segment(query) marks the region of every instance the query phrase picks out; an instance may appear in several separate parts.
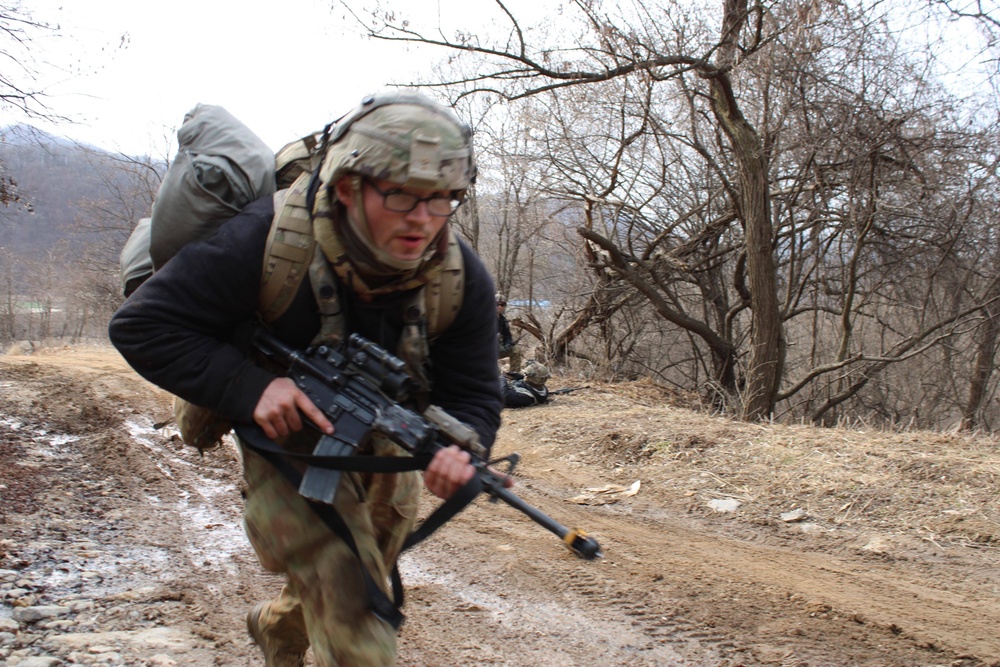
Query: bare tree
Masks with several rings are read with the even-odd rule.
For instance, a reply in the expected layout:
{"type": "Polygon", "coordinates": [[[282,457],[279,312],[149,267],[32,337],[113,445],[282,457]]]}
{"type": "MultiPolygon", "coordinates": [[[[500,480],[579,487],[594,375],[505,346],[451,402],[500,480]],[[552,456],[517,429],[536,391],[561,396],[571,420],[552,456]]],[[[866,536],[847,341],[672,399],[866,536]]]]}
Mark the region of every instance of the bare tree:
{"type": "MultiPolygon", "coordinates": [[[[2,3],[0,7],[0,58],[6,65],[0,69],[0,109],[17,109],[27,118],[48,117],[52,115],[44,101],[44,92],[35,85],[35,70],[33,66],[32,41],[37,34],[52,31],[52,26],[34,21],[29,13],[18,3],[2,3]]],[[[0,163],[0,203],[5,207],[26,204],[18,190],[17,184],[0,163]]]]}
{"type": "Polygon", "coordinates": [[[150,214],[153,200],[168,166],[166,161],[145,156],[88,152],[97,184],[93,194],[79,202],[74,227],[80,241],[87,248],[81,259],[84,265],[98,269],[100,273],[115,275],[119,269],[119,253],[138,221],[150,214]]]}
{"type": "Polygon", "coordinates": [[[534,193],[561,207],[558,224],[573,224],[585,241],[582,259],[590,268],[593,304],[576,303],[571,330],[575,339],[589,327],[637,335],[634,344],[602,334],[604,354],[628,355],[632,363],[658,373],[705,378],[725,404],[735,400],[743,417],[753,420],[776,412],[834,424],[847,408],[875,411],[888,420],[917,419],[926,410],[956,411],[961,402],[947,369],[971,377],[972,359],[964,350],[991,297],[979,250],[990,243],[961,204],[976,198],[967,177],[974,150],[992,131],[984,122],[966,123],[956,100],[932,80],[932,53],[906,48],[880,6],[786,2],[765,6],[729,1],[714,26],[700,20],[707,15],[676,4],[575,2],[564,5],[562,38],[522,25],[502,1],[495,4],[510,30],[502,36],[425,30],[398,14],[370,12],[365,29],[376,39],[427,44],[453,50],[453,62],[475,62],[436,82],[464,95],[506,100],[510,109],[529,103],[546,109],[537,159],[551,179],[534,193]],[[642,301],[596,299],[626,285],[642,301]],[[592,317],[595,303],[630,303],[629,309],[592,317]],[[633,311],[674,327],[634,326],[633,311]]]}
{"type": "MultiPolygon", "coordinates": [[[[656,50],[663,45],[657,34],[642,34],[633,26],[619,27],[599,11],[598,4],[581,0],[573,2],[591,28],[592,42],[578,46],[578,62],[550,64],[555,52],[542,51],[540,59],[533,56],[516,19],[501,2],[497,3],[510,19],[512,41],[499,47],[481,45],[477,40],[453,41],[446,38],[424,36],[410,29],[405,23],[384,22],[372,35],[383,39],[434,44],[494,59],[500,65],[479,80],[493,82],[501,86],[473,85],[469,91],[487,91],[513,100],[571,86],[597,83],[637,75],[657,81],[675,77],[686,71],[696,71],[709,82],[713,112],[723,132],[727,135],[738,166],[736,195],[737,213],[746,235],[745,253],[753,322],[751,329],[752,339],[742,413],[746,419],[756,419],[772,413],[781,375],[784,350],[777,300],[767,182],[768,157],[754,127],[745,119],[734,92],[730,74],[740,58],[753,53],[763,42],[763,9],[758,6],[751,12],[744,0],[728,0],[724,4],[721,37],[708,49],[696,54],[679,49],[673,52],[656,50]],[[742,39],[748,26],[749,39],[742,39]]],[[[634,7],[640,15],[647,13],[644,6],[634,7]]],[[[469,80],[450,83],[477,83],[469,80]]]]}

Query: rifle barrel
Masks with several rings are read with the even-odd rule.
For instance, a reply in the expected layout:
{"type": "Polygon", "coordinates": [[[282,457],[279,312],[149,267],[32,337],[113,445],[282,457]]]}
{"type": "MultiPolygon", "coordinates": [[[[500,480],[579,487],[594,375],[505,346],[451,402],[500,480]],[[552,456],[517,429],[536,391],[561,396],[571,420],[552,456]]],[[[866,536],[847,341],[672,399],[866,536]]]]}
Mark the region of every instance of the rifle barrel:
{"type": "Polygon", "coordinates": [[[588,386],[584,386],[564,388],[559,389],[550,391],[550,395],[559,395],[568,394],[577,391],[590,388],[589,384],[588,386]]]}
{"type": "Polygon", "coordinates": [[[484,479],[484,485],[488,494],[502,501],[526,515],[534,522],[558,536],[577,555],[588,560],[603,556],[598,542],[579,529],[570,529],[559,523],[549,516],[528,503],[502,485],[501,481],[492,475],[488,475],[488,479],[484,479]]]}

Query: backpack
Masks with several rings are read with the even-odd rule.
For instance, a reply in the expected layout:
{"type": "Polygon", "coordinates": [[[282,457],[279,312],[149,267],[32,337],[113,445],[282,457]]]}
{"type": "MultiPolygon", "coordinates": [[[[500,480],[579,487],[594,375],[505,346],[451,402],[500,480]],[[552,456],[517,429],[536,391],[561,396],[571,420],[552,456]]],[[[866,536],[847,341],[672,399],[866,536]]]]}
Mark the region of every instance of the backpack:
{"type": "Polygon", "coordinates": [[[151,222],[150,254],[155,269],[159,269],[185,244],[210,237],[219,226],[256,199],[273,194],[276,189],[274,153],[251,130],[220,106],[198,104],[187,114],[177,132],[178,152],[165,175],[152,205],[151,222]]]}
{"type": "Polygon", "coordinates": [[[120,255],[122,294],[127,297],[143,282],[153,273],[153,264],[149,249],[151,230],[151,218],[145,217],[139,221],[123,248],[120,255]]]}
{"type": "MultiPolygon", "coordinates": [[[[186,115],[178,133],[178,154],[168,169],[155,198],[148,225],[140,223],[126,245],[133,255],[150,258],[152,269],[143,279],[159,268],[187,243],[210,237],[218,227],[256,199],[272,193],[275,213],[265,249],[261,288],[258,301],[258,315],[265,324],[275,321],[287,310],[306,275],[310,273],[321,316],[321,334],[326,342],[338,342],[344,319],[334,290],[320,290],[320,286],[334,279],[315,241],[306,195],[311,174],[318,165],[319,135],[313,134],[287,144],[275,155],[251,130],[221,107],[199,104],[186,115]]],[[[422,371],[430,343],[453,323],[463,299],[464,267],[460,246],[453,238],[440,273],[418,291],[404,307],[405,327],[398,352],[425,393],[429,392],[429,381],[422,371]]],[[[175,421],[184,442],[203,452],[217,445],[231,428],[231,422],[210,410],[175,397],[175,421]]],[[[124,250],[122,281],[126,281],[124,250]]]]}

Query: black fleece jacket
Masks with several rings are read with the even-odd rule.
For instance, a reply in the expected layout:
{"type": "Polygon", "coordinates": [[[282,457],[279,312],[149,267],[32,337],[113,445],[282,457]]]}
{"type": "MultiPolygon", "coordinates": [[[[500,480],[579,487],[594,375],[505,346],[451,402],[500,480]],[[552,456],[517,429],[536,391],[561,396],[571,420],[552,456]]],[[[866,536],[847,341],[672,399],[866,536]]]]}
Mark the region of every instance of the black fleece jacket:
{"type": "MultiPolygon", "coordinates": [[[[188,401],[212,409],[238,422],[249,422],[261,394],[275,376],[254,364],[246,355],[245,335],[255,318],[265,246],[274,210],[271,197],[256,201],[224,225],[207,241],[189,244],[132,294],[113,316],[109,328],[110,340],[134,369],[147,380],[188,401]]],[[[431,401],[475,429],[486,447],[491,447],[500,424],[500,401],[495,354],[497,330],[493,282],[480,259],[463,243],[465,282],[463,303],[454,323],[431,344],[429,359],[432,384],[431,401]]],[[[365,303],[348,290],[341,289],[348,333],[359,333],[395,354],[402,329],[402,303],[410,292],[391,295],[365,303]]],[[[271,326],[274,333],[291,347],[305,349],[319,329],[320,322],[311,286],[306,278],[289,310],[271,326]]]]}

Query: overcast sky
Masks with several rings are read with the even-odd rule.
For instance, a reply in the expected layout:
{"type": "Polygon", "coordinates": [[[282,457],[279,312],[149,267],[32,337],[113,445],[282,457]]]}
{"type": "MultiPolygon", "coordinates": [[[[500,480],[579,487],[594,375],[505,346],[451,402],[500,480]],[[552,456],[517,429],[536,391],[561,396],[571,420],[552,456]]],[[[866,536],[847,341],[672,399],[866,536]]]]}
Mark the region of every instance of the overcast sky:
{"type": "MultiPolygon", "coordinates": [[[[359,36],[357,25],[334,0],[280,0],[274,3],[253,3],[242,0],[172,0],[160,4],[134,0],[22,0],[36,20],[60,26],[54,34],[38,36],[31,48],[52,112],[74,118],[77,124],[54,127],[32,122],[39,128],[111,150],[164,157],[173,152],[174,133],[186,112],[198,103],[220,104],[244,122],[274,149],[313,131],[347,111],[366,94],[392,83],[428,76],[434,63],[448,55],[445,50],[408,48],[359,36]]],[[[409,18],[434,25],[444,22],[446,31],[510,30],[495,0],[389,0],[409,18]]],[[[504,0],[520,20],[531,24],[543,15],[558,17],[559,0],[504,0]]],[[[951,48],[951,56],[963,66],[978,56],[965,56],[961,38],[951,48]]],[[[560,35],[568,26],[548,20],[547,28],[560,35]]],[[[24,120],[0,111],[0,125],[24,120]]],[[[982,79],[967,74],[959,79],[969,85],[982,79]]],[[[11,77],[15,71],[8,61],[4,74],[11,77]]]]}
{"type": "MultiPolygon", "coordinates": [[[[53,112],[74,117],[78,124],[55,127],[32,123],[44,129],[105,148],[132,154],[164,154],[166,144],[187,111],[197,103],[220,104],[244,122],[274,149],[321,127],[350,108],[366,94],[418,71],[428,72],[434,60],[446,54],[407,52],[395,45],[364,39],[331,0],[281,0],[275,3],[251,3],[234,0],[173,0],[161,4],[130,0],[24,0],[35,20],[59,25],[58,34],[38,39],[32,48],[46,82],[47,101],[53,112]]],[[[464,21],[498,16],[494,0],[466,0],[460,3],[464,21]]],[[[427,16],[435,16],[456,0],[407,0],[407,11],[421,11],[427,16]]],[[[20,120],[3,113],[3,123],[20,120]]]]}

